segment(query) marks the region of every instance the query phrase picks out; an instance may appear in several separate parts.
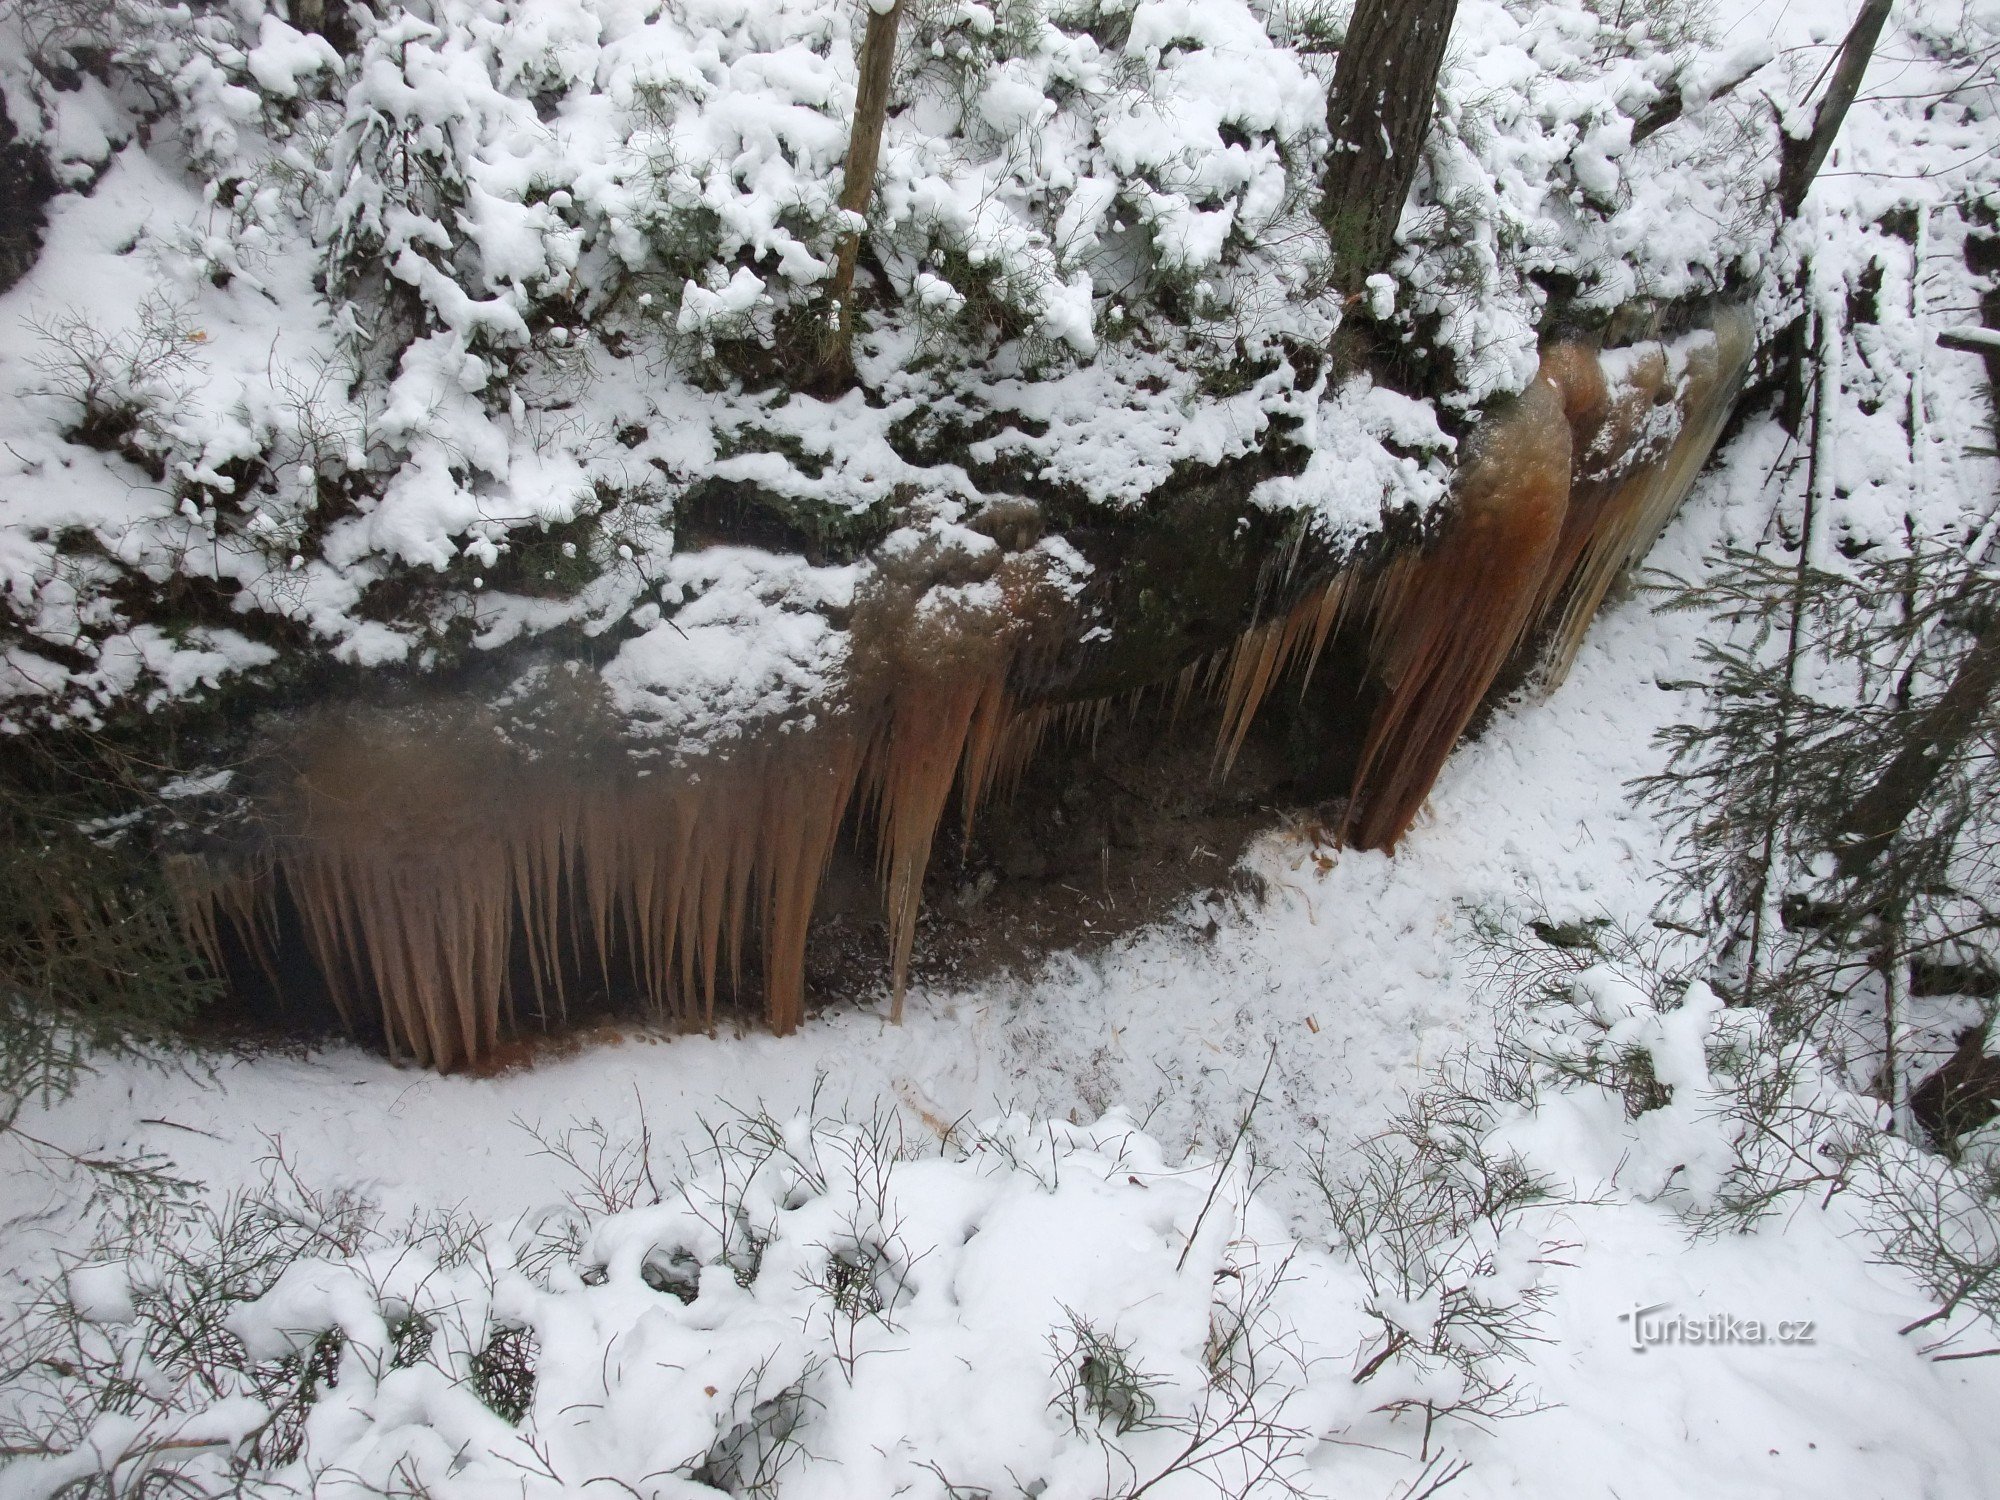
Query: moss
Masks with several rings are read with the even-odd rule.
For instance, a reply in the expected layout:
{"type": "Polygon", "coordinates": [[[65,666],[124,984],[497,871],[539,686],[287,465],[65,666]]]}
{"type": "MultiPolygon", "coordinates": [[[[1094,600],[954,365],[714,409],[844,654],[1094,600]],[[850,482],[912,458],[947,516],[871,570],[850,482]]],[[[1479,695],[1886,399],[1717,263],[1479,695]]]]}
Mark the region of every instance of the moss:
{"type": "Polygon", "coordinates": [[[534,597],[568,599],[586,587],[603,572],[601,515],[595,509],[583,511],[570,520],[511,532],[496,562],[482,572],[487,588],[534,597]]]}
{"type": "Polygon", "coordinates": [[[56,195],[57,186],[45,152],[38,146],[20,141],[4,100],[0,100],[0,293],[10,289],[29,271],[40,253],[46,221],[45,204],[56,195]]]}
{"type": "Polygon", "coordinates": [[[1536,937],[1550,946],[1565,950],[1599,952],[1602,931],[1610,925],[1607,918],[1595,918],[1559,923],[1537,917],[1528,924],[1536,937]]]}
{"type": "Polygon", "coordinates": [[[893,527],[896,505],[892,496],[860,510],[846,510],[792,497],[749,482],[710,478],[693,485],[675,504],[676,543],[684,550],[719,545],[752,546],[775,552],[801,554],[817,566],[855,561],[883,539],[893,527]]]}
{"type": "Polygon", "coordinates": [[[818,478],[825,473],[825,462],[819,454],[809,450],[796,434],[757,428],[747,428],[719,436],[717,444],[717,455],[720,460],[747,454],[774,453],[784,457],[791,466],[809,477],[818,478]]]}
{"type": "Polygon", "coordinates": [[[1260,380],[1278,368],[1278,358],[1253,359],[1239,353],[1235,357],[1204,367],[1200,373],[1198,387],[1204,397],[1221,400],[1248,391],[1260,380]]]}

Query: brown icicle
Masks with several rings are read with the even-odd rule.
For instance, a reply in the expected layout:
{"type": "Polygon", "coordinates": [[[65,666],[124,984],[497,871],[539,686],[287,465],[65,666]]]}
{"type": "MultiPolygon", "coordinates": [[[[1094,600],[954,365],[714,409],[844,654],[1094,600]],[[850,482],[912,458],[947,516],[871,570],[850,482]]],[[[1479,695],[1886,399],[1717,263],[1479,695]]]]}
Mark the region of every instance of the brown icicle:
{"type": "Polygon", "coordinates": [[[906,683],[896,692],[880,773],[880,861],[890,938],[893,1020],[901,1021],[924,877],[935,832],[950,794],[970,725],[986,684],[976,676],[968,681],[906,683]]]}
{"type": "Polygon", "coordinates": [[[1011,795],[1040,748],[1054,721],[1053,711],[1045,704],[1011,712],[992,757],[991,771],[980,801],[1011,795]]]}
{"type": "Polygon", "coordinates": [[[1542,621],[1571,594],[1579,571],[1592,572],[1592,558],[1605,553],[1604,538],[1616,528],[1615,513],[1630,507],[1649,467],[1646,461],[1658,454],[1646,452],[1647,425],[1655,412],[1655,398],[1665,394],[1670,372],[1664,351],[1654,347],[1632,361],[1631,373],[1613,390],[1598,350],[1585,344],[1562,343],[1543,350],[1542,369],[1561,393],[1573,453],[1570,495],[1562,528],[1533,607],[1535,620],[1542,621]]]}
{"type": "Polygon", "coordinates": [[[1017,716],[1013,703],[997,675],[983,684],[967,733],[961,791],[964,836],[970,838],[978,810],[993,790],[1002,769],[1008,733],[1017,716]]]}
{"type": "Polygon", "coordinates": [[[781,1036],[795,1029],[804,1019],[804,970],[809,926],[818,891],[859,776],[862,746],[854,735],[838,728],[827,735],[828,745],[803,747],[813,757],[805,767],[780,776],[780,791],[766,800],[763,844],[766,862],[761,893],[767,1022],[781,1036]]]}
{"type": "Polygon", "coordinates": [[[1559,685],[1572,665],[1590,623],[1616,579],[1643,558],[1684,500],[1711,454],[1733,408],[1752,350],[1752,332],[1747,314],[1734,308],[1718,311],[1712,333],[1697,336],[1676,379],[1665,348],[1636,360],[1617,392],[1578,369],[1563,380],[1576,456],[1569,515],[1535,608],[1539,620],[1560,604],[1543,675],[1546,690],[1559,685]],[[1648,441],[1647,428],[1671,389],[1678,426],[1661,443],[1648,441]]]}
{"type": "Polygon", "coordinates": [[[513,894],[525,939],[525,957],[539,1015],[548,1016],[551,996],[558,1016],[567,1012],[567,996],[564,972],[561,922],[564,892],[574,856],[574,830],[580,816],[573,797],[566,796],[554,805],[539,805],[529,817],[527,826],[511,843],[513,894]]]}
{"type": "Polygon", "coordinates": [[[620,858],[628,866],[633,924],[634,965],[651,1006],[660,1014],[686,1020],[692,995],[687,985],[675,985],[675,951],[693,925],[684,921],[696,819],[686,787],[647,783],[621,797],[626,809],[620,858]]]}
{"type": "Polygon", "coordinates": [[[1233,766],[1250,726],[1279,670],[1286,642],[1288,620],[1282,616],[1253,627],[1240,636],[1227,654],[1227,665],[1223,675],[1223,704],[1220,724],[1212,758],[1212,772],[1226,776],[1233,766]]]}
{"type": "Polygon", "coordinates": [[[1389,690],[1364,744],[1342,833],[1343,841],[1361,848],[1391,849],[1413,821],[1447,756],[1526,628],[1566,512],[1570,467],[1570,437],[1561,394],[1553,378],[1543,372],[1484,435],[1457,485],[1457,512],[1441,543],[1384,596],[1388,611],[1378,623],[1376,668],[1389,690]]]}
{"type": "Polygon", "coordinates": [[[226,920],[241,945],[275,989],[280,985],[274,947],[278,925],[275,883],[267,872],[231,872],[220,870],[206,858],[190,855],[169,855],[163,862],[163,871],[182,926],[192,946],[218,975],[227,973],[227,957],[221,934],[226,920]]]}
{"type": "Polygon", "coordinates": [[[1223,675],[1223,706],[1213,765],[1225,777],[1233,768],[1257,712],[1273,684],[1288,671],[1298,668],[1303,694],[1326,643],[1344,615],[1352,590],[1352,574],[1341,573],[1325,586],[1312,592],[1285,616],[1247,630],[1230,649],[1223,675]]]}
{"type": "Polygon", "coordinates": [[[225,972],[225,958],[219,931],[219,885],[204,861],[192,856],[167,856],[163,863],[163,872],[173,897],[181,926],[191,945],[217,973],[225,972]]]}

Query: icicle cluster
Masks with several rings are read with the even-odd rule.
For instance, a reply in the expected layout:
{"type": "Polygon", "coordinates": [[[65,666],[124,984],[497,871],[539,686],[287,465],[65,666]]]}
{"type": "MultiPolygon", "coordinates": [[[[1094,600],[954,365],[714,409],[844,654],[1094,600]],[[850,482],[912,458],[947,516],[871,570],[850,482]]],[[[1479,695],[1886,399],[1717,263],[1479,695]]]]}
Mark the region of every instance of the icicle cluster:
{"type": "MultiPolygon", "coordinates": [[[[933,585],[942,554],[934,541],[913,541],[900,567],[885,568],[855,605],[854,633],[868,646],[850,665],[846,700],[811,722],[642,778],[589,761],[527,761],[489,730],[380,713],[327,719],[300,740],[268,864],[243,874],[184,865],[191,931],[220,966],[224,922],[273,969],[281,891],[299,915],[305,945],[350,1020],[377,1009],[392,1049],[447,1069],[489,1056],[517,1012],[561,1013],[573,975],[635,985],[664,1016],[712,1025],[719,996],[741,989],[749,934],[756,933],[767,1023],[782,1033],[804,1018],[807,932],[821,879],[851,809],[875,834],[897,1011],[906,982],[932,844],[956,788],[968,832],[980,803],[1015,780],[1049,733],[1094,734],[1111,701],[1023,704],[1008,690],[1010,671],[1060,597],[1036,552],[1013,554],[988,576],[957,588],[933,585]]],[[[1335,631],[1366,626],[1371,669],[1388,688],[1364,744],[1342,837],[1361,848],[1390,848],[1410,825],[1452,746],[1500,673],[1539,629],[1549,633],[1548,672],[1559,678],[1613,577],[1648,548],[1712,448],[1750,351],[1744,318],[1725,311],[1713,331],[1603,354],[1574,344],[1551,347],[1535,384],[1480,435],[1459,483],[1455,518],[1434,547],[1366,573],[1353,566],[1179,677],[1176,702],[1205,689],[1222,707],[1215,763],[1226,774],[1270,690],[1289,674],[1304,686],[1335,631]]]]}
{"type": "Polygon", "coordinates": [[[1501,673],[1531,639],[1546,631],[1545,683],[1561,681],[1612,581],[1646,553],[1693,483],[1727,420],[1752,350],[1748,318],[1736,309],[1722,309],[1713,328],[1678,341],[1603,352],[1568,342],[1546,350],[1536,379],[1507,412],[1481,430],[1456,482],[1454,514],[1439,542],[1426,553],[1401,556],[1367,578],[1344,572],[1285,616],[1252,629],[1207,669],[1210,681],[1220,681],[1225,711],[1218,761],[1227,768],[1265,694],[1290,666],[1307,680],[1330,634],[1349,617],[1367,617],[1371,668],[1388,694],[1369,727],[1341,837],[1362,848],[1391,848],[1409,828],[1457,739],[1501,673]]]}

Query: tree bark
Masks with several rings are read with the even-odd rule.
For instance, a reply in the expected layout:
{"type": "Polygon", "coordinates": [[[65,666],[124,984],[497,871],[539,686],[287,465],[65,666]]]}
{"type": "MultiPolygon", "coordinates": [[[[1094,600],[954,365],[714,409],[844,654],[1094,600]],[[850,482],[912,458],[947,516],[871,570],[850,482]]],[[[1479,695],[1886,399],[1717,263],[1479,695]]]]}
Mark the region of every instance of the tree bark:
{"type": "MultiPolygon", "coordinates": [[[[1683,82],[1677,78],[1651,107],[1634,122],[1630,144],[1637,145],[1683,117],[1689,105],[1683,82]]],[[[1700,103],[1706,105],[1727,96],[1769,63],[1769,56],[1759,56],[1708,88],[1700,97],[1700,103]]]]}
{"type": "Polygon", "coordinates": [[[1905,823],[1931,791],[1948,764],[1986,723],[1988,707],[2000,685],[2000,619],[1999,615],[1986,624],[1961,662],[1944,694],[1918,718],[1902,746],[1880,778],[1852,803],[1838,830],[1841,840],[1836,856],[1838,874],[1857,875],[1884,852],[1905,823]]]}
{"type": "MultiPolygon", "coordinates": [[[[893,73],[896,42],[902,10],[902,0],[879,9],[871,2],[859,60],[859,79],[839,205],[846,212],[865,215],[873,195],[893,73]]],[[[848,232],[839,241],[834,274],[830,285],[831,325],[822,357],[822,376],[842,384],[852,379],[853,287],[861,234],[848,232]]]]}
{"type": "Polygon", "coordinates": [[[1785,218],[1795,217],[1826,158],[1857,93],[1891,8],[1891,0],[1866,0],[1842,45],[1828,89],[1816,112],[1812,129],[1805,138],[1783,138],[1777,194],[1780,209],[1785,218]]]}
{"type": "Polygon", "coordinates": [[[1361,292],[1369,276],[1383,271],[1394,249],[1394,237],[1432,119],[1437,79],[1456,12],[1457,0],[1360,0],[1338,56],[1327,112],[1332,148],[1323,177],[1322,218],[1333,243],[1336,285],[1350,295],[1361,292]]]}
{"type": "MultiPolygon", "coordinates": [[[[1860,874],[1885,852],[1902,827],[1930,793],[1949,762],[1985,726],[1996,691],[2000,691],[2000,613],[1986,620],[1958,665],[1944,694],[1918,719],[1884,773],[1851,804],[1836,831],[1836,871],[1847,879],[1860,874]]],[[[1987,330],[2000,330],[2000,302],[1983,307],[1987,330]]],[[[1987,360],[1989,372],[1996,363],[1991,346],[1972,344],[1987,360]]],[[[1993,413],[1996,434],[2000,434],[2000,403],[1993,413]]]]}

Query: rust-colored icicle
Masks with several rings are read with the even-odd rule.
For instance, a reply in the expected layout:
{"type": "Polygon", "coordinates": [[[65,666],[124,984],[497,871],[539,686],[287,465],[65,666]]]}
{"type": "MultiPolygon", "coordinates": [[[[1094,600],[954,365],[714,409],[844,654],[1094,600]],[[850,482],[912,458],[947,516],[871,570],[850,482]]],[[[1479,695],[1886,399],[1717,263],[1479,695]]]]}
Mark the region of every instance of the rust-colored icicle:
{"type": "Polygon", "coordinates": [[[1335,577],[1316,598],[1309,598],[1294,615],[1300,625],[1300,634],[1293,648],[1296,653],[1303,645],[1304,660],[1300,672],[1300,691],[1302,699],[1327,644],[1347,616],[1356,591],[1353,572],[1343,572],[1335,577]]]}
{"type": "Polygon", "coordinates": [[[794,1030],[804,1018],[804,969],[810,920],[824,874],[860,772],[862,749],[857,737],[837,728],[823,736],[825,743],[801,745],[798,757],[803,764],[779,773],[779,788],[765,801],[765,827],[760,838],[764,861],[761,882],[761,912],[768,1025],[781,1035],[794,1030]]]}
{"type": "Polygon", "coordinates": [[[613,923],[628,887],[623,857],[628,831],[622,800],[600,795],[582,798],[579,832],[582,903],[600,975],[607,987],[613,982],[613,923]]]}
{"type": "Polygon", "coordinates": [[[1288,617],[1273,618],[1246,631],[1227,653],[1228,663],[1224,676],[1222,714],[1213,756],[1213,770],[1226,776],[1233,766],[1251,724],[1279,670],[1287,639],[1288,617]]]}
{"type": "Polygon", "coordinates": [[[881,752],[879,854],[890,937],[893,1020],[901,1020],[925,872],[936,830],[952,788],[973,715],[989,683],[982,675],[958,681],[906,682],[897,688],[890,711],[890,726],[881,752]]]}
{"type": "Polygon", "coordinates": [[[1577,427],[1577,493],[1595,499],[1587,519],[1568,523],[1540,602],[1539,614],[1561,604],[1542,678],[1546,689],[1559,685],[1573,663],[1589,625],[1617,577],[1644,557],[1690,491],[1729,418],[1753,347],[1749,318],[1738,308],[1718,313],[1712,334],[1698,336],[1687,353],[1677,392],[1678,429],[1666,443],[1647,444],[1641,424],[1667,386],[1670,375],[1667,351],[1636,364],[1595,431],[1577,427]]]}
{"type": "Polygon", "coordinates": [[[217,974],[225,971],[225,960],[218,923],[221,884],[205,860],[193,856],[175,855],[163,860],[163,874],[168,884],[183,931],[190,943],[217,974]]]}
{"type": "Polygon", "coordinates": [[[1564,594],[1577,569],[1605,528],[1607,510],[1615,509],[1648,458],[1648,426],[1657,429],[1656,399],[1670,399],[1668,363],[1664,351],[1653,345],[1627,359],[1628,369],[1614,389],[1597,349],[1584,343],[1561,343],[1543,350],[1541,368],[1560,392],[1571,434],[1572,466],[1570,495],[1564,522],[1534,605],[1535,620],[1541,621],[1564,594]]]}
{"type": "Polygon", "coordinates": [[[1108,716],[1111,705],[1111,699],[1107,697],[1092,699],[1086,719],[1088,730],[1090,753],[1093,760],[1097,757],[1103,727],[1108,716]]]}
{"type": "Polygon", "coordinates": [[[1001,680],[996,676],[983,683],[968,728],[964,751],[961,796],[964,835],[970,839],[978,810],[991,792],[1002,767],[1008,731],[1019,715],[1001,680]]]}
{"type": "Polygon", "coordinates": [[[567,1013],[567,1000],[562,932],[563,895],[574,850],[574,833],[580,814],[574,794],[551,794],[531,811],[509,841],[511,889],[524,936],[524,956],[539,1015],[548,1016],[552,997],[557,1016],[567,1013]]]}
{"type": "Polygon", "coordinates": [[[687,788],[650,779],[618,795],[620,832],[618,859],[625,872],[634,970],[651,1006],[659,1014],[686,1020],[693,999],[690,987],[674,983],[675,952],[689,930],[683,926],[695,818],[687,788]]]}
{"type": "Polygon", "coordinates": [[[684,974],[698,978],[698,990],[690,986],[691,994],[699,994],[704,1025],[713,1025],[716,988],[730,884],[731,847],[728,814],[716,792],[717,777],[703,777],[709,788],[700,800],[701,819],[692,846],[693,859],[688,897],[690,903],[681,939],[692,966],[690,970],[684,958],[684,974]]]}
{"type": "Polygon", "coordinates": [[[1570,436],[1560,391],[1543,373],[1488,432],[1457,486],[1457,511],[1441,543],[1383,595],[1391,613],[1378,622],[1377,670],[1389,693],[1373,720],[1356,773],[1342,839],[1357,847],[1391,849],[1412,822],[1447,756],[1526,628],[1565,515],[1570,473],[1570,436]]]}
{"type": "Polygon", "coordinates": [[[307,939],[338,1006],[351,1018],[365,992],[375,992],[391,1049],[441,1069],[477,1061],[497,1043],[507,975],[507,954],[516,903],[515,824],[524,818],[518,787],[503,784],[505,766],[494,754],[442,746],[415,729],[339,722],[321,727],[305,750],[290,809],[293,831],[277,851],[276,862],[301,914],[307,939]]]}
{"type": "MultiPolygon", "coordinates": [[[[732,993],[740,991],[744,932],[752,909],[761,835],[766,825],[761,804],[771,793],[771,778],[758,778],[755,767],[737,766],[734,791],[725,793],[727,866],[725,892],[724,941],[732,993]]],[[[709,1010],[712,1025],[713,997],[709,997],[709,1010]]]]}
{"type": "Polygon", "coordinates": [[[1188,703],[1194,694],[1202,674],[1205,663],[1201,658],[1189,663],[1176,677],[1173,683],[1171,705],[1168,718],[1168,730],[1170,734],[1176,729],[1188,703]]]}
{"type": "Polygon", "coordinates": [[[221,882],[216,891],[216,906],[236,933],[240,942],[275,991],[283,987],[277,960],[279,934],[278,885],[268,869],[257,873],[247,873],[221,882]]]}
{"type": "Polygon", "coordinates": [[[1014,710],[1003,731],[1001,742],[994,752],[990,781],[983,799],[1011,796],[1038,752],[1054,721],[1053,711],[1045,704],[1014,710]]]}
{"type": "Polygon", "coordinates": [[[163,860],[163,871],[185,935],[203,959],[219,976],[228,970],[221,929],[226,921],[241,945],[275,989],[280,985],[275,952],[278,924],[275,884],[266,870],[223,870],[201,855],[170,855],[163,860]]]}
{"type": "Polygon", "coordinates": [[[1287,672],[1298,667],[1302,695],[1327,642],[1344,613],[1351,590],[1351,574],[1341,573],[1326,585],[1313,591],[1287,614],[1246,631],[1228,652],[1223,674],[1223,705],[1214,758],[1215,768],[1225,777],[1233,768],[1254,718],[1275,682],[1287,672]]]}

